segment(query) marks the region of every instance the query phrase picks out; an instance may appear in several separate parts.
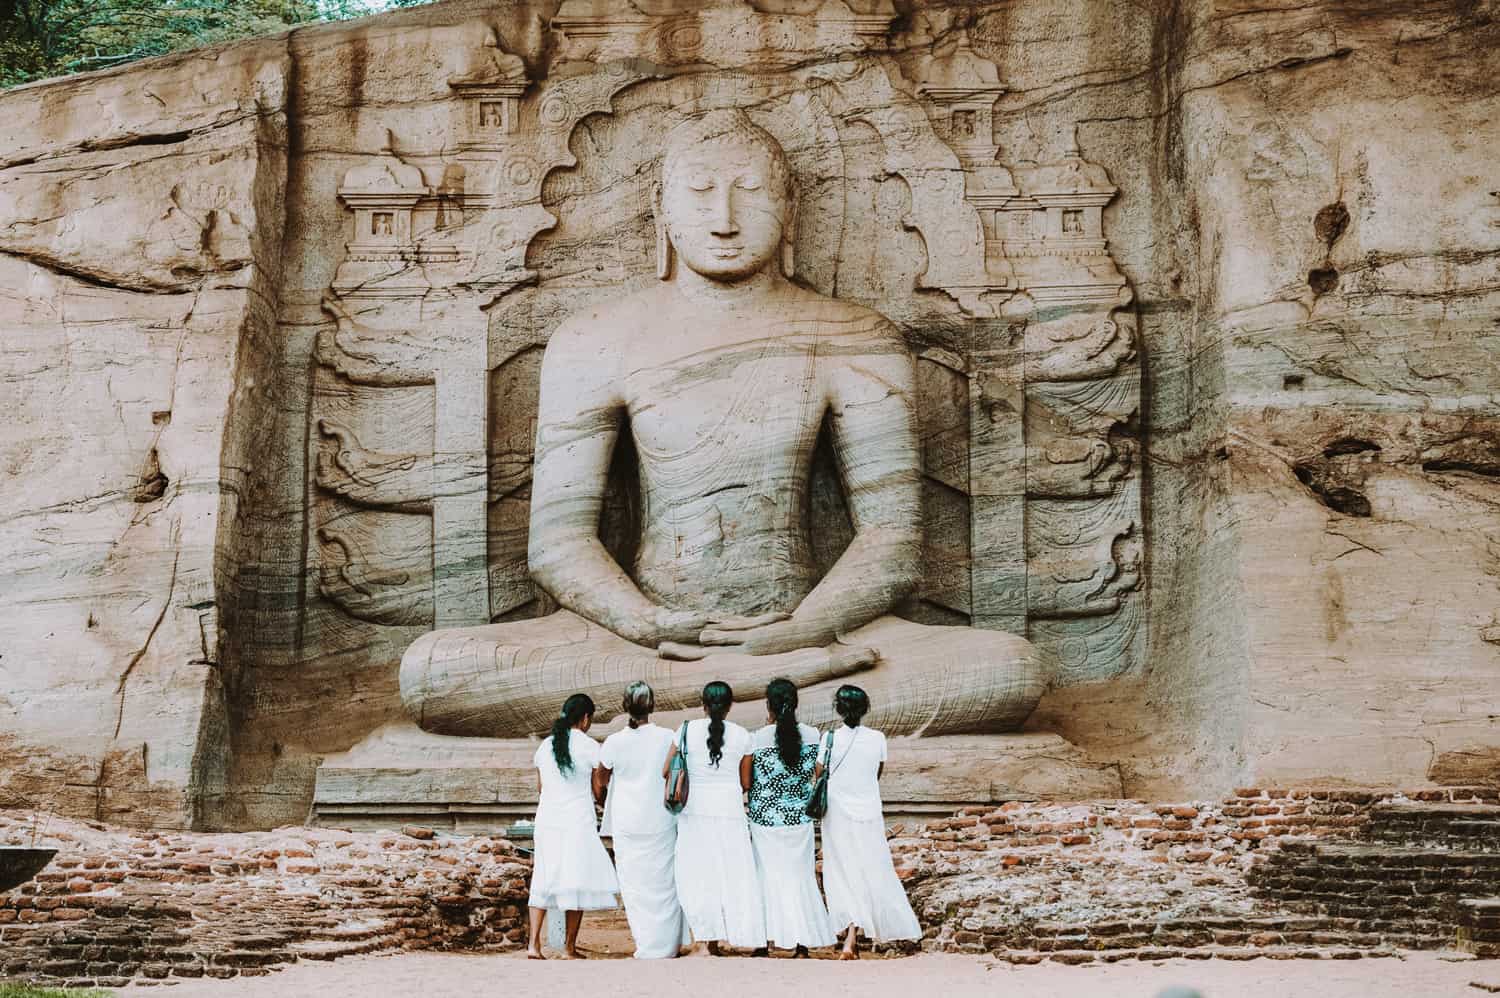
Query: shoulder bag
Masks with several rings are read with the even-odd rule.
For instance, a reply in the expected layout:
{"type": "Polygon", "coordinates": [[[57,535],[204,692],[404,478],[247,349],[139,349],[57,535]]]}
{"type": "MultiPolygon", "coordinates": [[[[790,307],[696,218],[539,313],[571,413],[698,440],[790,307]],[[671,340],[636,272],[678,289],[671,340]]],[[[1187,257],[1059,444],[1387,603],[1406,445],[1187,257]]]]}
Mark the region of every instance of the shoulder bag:
{"type": "Polygon", "coordinates": [[[679,733],[678,753],[671,759],[665,787],[664,805],[673,814],[680,813],[687,804],[689,792],[689,778],[686,761],[687,749],[686,736],[688,723],[684,722],[679,733]]]}
{"type": "Polygon", "coordinates": [[[814,783],[811,796],[804,809],[805,815],[815,820],[821,820],[826,816],[828,809],[828,790],[830,771],[832,763],[832,754],[833,731],[829,731],[825,737],[825,761],[820,774],[814,783]]]}

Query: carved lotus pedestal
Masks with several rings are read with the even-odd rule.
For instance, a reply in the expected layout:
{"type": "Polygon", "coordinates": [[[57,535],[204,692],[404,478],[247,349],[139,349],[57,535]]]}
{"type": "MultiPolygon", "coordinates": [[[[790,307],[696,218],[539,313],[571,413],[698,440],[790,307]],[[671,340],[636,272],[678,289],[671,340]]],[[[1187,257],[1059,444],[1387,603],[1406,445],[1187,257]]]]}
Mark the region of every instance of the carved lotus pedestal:
{"type": "MultiPolygon", "coordinates": [[[[388,829],[410,822],[461,833],[498,833],[535,812],[537,793],[532,759],[538,742],[527,739],[456,738],[429,734],[406,722],[383,726],[347,752],[327,757],[317,772],[313,822],[356,830],[388,829]]],[[[1015,799],[1049,798],[1073,800],[1118,798],[1124,795],[1116,768],[1092,762],[1083,751],[1054,733],[891,739],[882,788],[888,819],[946,813],[971,804],[996,804],[1015,799]]],[[[752,705],[731,715],[738,723],[755,725],[752,705]]],[[[600,738],[623,724],[623,717],[592,732],[600,738]]]]}

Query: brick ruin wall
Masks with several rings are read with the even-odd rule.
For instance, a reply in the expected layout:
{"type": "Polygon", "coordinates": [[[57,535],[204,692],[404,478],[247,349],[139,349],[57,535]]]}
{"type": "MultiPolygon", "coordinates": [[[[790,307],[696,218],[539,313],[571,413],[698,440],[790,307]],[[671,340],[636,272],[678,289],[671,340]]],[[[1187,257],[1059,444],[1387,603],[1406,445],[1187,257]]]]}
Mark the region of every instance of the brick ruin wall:
{"type": "Polygon", "coordinates": [[[36,845],[58,847],[58,856],[34,881],[0,897],[0,977],[83,986],[115,986],[183,978],[258,975],[295,961],[401,949],[506,950],[524,944],[529,860],[508,841],[486,837],[436,838],[426,829],[403,833],[354,833],[320,828],[287,828],[265,833],[221,834],[136,832],[90,823],[12,811],[0,813],[0,844],[36,845]]]}
{"type": "MultiPolygon", "coordinates": [[[[891,829],[893,856],[925,927],[924,950],[989,954],[1014,962],[1188,958],[1348,958],[1459,945],[1485,957],[1500,951],[1500,806],[1500,791],[1489,787],[1409,793],[1247,788],[1219,801],[1161,804],[1127,801],[1063,804],[1018,802],[891,829]]],[[[0,977],[99,985],[264,973],[292,961],[402,949],[506,950],[522,944],[529,861],[510,841],[489,837],[434,837],[424,828],[381,834],[302,828],[244,834],[144,833],[18,812],[0,812],[0,843],[28,845],[33,833],[61,852],[37,879],[0,899],[0,977]]]]}

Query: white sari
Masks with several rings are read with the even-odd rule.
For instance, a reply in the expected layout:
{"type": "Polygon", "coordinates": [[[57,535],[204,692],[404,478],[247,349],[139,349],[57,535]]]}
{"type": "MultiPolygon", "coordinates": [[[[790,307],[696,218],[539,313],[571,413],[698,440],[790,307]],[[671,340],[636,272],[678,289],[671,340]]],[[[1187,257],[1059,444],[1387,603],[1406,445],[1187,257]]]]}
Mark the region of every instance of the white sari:
{"type": "Polygon", "coordinates": [[[606,834],[612,834],[620,890],[638,959],[674,958],[690,939],[675,887],[676,819],[663,805],[665,786],[662,770],[673,740],[673,731],[649,724],[612,733],[604,743],[599,764],[611,773],[603,827],[606,834]]]}

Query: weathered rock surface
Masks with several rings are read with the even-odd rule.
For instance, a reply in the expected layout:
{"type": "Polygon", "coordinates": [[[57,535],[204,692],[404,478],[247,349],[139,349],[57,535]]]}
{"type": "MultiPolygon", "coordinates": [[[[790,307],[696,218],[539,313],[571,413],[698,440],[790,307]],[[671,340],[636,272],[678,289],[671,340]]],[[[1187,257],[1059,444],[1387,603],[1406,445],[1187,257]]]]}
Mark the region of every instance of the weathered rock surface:
{"type": "MultiPolygon", "coordinates": [[[[453,2],[26,87],[0,96],[0,377],[10,406],[0,456],[0,802],[145,825],[269,826],[306,815],[319,762],[403,716],[396,671],[403,650],[427,630],[539,616],[555,608],[524,571],[533,429],[540,350],[563,317],[654,281],[650,172],[667,126],[686,109],[742,104],[785,145],[800,188],[796,274],[811,287],[889,315],[918,359],[926,544],[912,620],[1019,632],[1057,658],[1059,682],[1027,727],[1063,736],[1139,796],[1189,796],[1250,783],[1419,786],[1492,780],[1500,730],[1500,214],[1491,154],[1500,140],[1500,8],[1491,0],[1289,7],[1209,0],[1131,7],[1088,0],[979,4],[721,4],[670,16],[651,3],[597,31],[600,4],[453,2]]],[[[810,489],[820,558],[847,543],[847,514],[830,479],[810,489]]],[[[629,508],[610,508],[601,529],[606,541],[627,535],[629,508]]]]}

